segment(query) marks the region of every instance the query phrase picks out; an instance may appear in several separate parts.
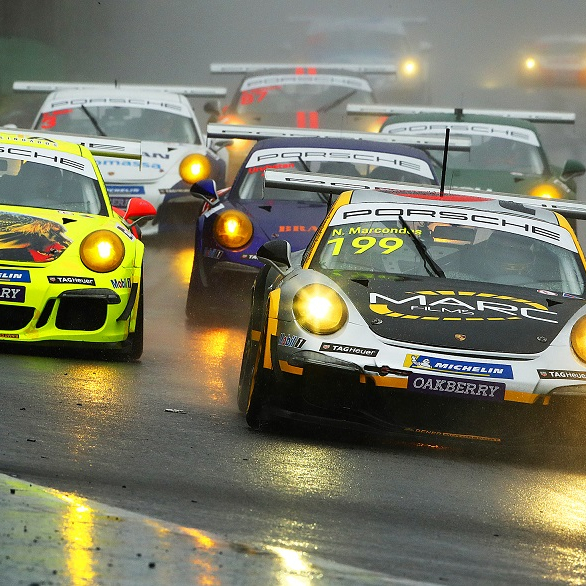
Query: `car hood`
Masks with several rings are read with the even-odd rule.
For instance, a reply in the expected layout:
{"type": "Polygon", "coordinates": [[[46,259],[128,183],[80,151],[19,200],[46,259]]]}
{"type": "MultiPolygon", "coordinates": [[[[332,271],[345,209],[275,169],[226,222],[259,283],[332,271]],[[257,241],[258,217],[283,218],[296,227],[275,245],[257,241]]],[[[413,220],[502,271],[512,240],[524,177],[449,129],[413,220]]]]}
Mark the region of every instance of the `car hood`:
{"type": "Polygon", "coordinates": [[[82,240],[89,232],[102,228],[112,229],[123,239],[128,238],[128,232],[122,224],[109,217],[34,208],[15,207],[10,209],[3,207],[0,211],[0,261],[8,261],[42,263],[52,262],[67,252],[70,246],[82,240]],[[118,224],[119,230],[115,231],[118,224]]]}
{"type": "Polygon", "coordinates": [[[186,155],[193,153],[206,154],[206,148],[200,145],[186,145],[179,143],[149,142],[145,140],[142,144],[142,161],[109,157],[95,157],[106,184],[120,182],[152,182],[160,180],[163,175],[174,169],[178,177],[178,165],[186,155]]]}
{"type": "Polygon", "coordinates": [[[548,178],[538,175],[527,175],[506,171],[464,170],[448,168],[445,184],[452,187],[478,189],[506,193],[527,194],[529,190],[539,184],[546,182],[548,178]]]}
{"type": "Polygon", "coordinates": [[[261,232],[267,240],[278,238],[286,239],[291,245],[293,251],[305,248],[326,214],[327,208],[326,203],[302,201],[261,200],[240,201],[235,207],[245,213],[251,218],[256,233],[261,232]]]}
{"type": "Polygon", "coordinates": [[[329,275],[344,290],[374,333],[390,341],[465,351],[501,352],[515,354],[542,353],[576,312],[584,306],[584,300],[550,292],[544,292],[518,287],[436,278],[404,279],[388,275],[370,278],[329,275]]]}

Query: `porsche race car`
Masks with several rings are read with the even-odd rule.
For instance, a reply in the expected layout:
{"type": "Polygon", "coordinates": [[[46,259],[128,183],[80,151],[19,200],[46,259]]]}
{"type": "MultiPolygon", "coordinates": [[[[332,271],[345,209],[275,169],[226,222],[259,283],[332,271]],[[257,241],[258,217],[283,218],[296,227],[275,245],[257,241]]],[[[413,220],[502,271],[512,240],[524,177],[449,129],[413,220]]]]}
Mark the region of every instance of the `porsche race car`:
{"type": "Polygon", "coordinates": [[[38,112],[33,124],[33,129],[75,134],[87,134],[138,140],[142,141],[142,160],[134,161],[97,156],[96,160],[103,176],[113,205],[124,209],[132,197],[139,196],[151,202],[157,210],[157,217],[143,226],[143,235],[168,234],[193,229],[193,222],[198,213],[197,203],[189,194],[190,185],[201,179],[211,178],[221,187],[225,185],[228,154],[220,143],[209,149],[188,97],[204,97],[225,96],[227,89],[219,87],[177,86],[65,82],[39,82],[15,81],[12,88],[18,92],[50,92],[38,112]]]}
{"type": "Polygon", "coordinates": [[[421,136],[445,136],[446,128],[450,128],[452,137],[467,137],[472,141],[469,152],[452,153],[447,161],[446,184],[467,189],[477,189],[550,198],[575,199],[577,186],[574,179],[586,173],[586,167],[579,161],[569,160],[561,167],[554,165],[548,158],[536,128],[535,123],[575,124],[575,114],[562,112],[520,111],[379,105],[367,106],[358,104],[347,106],[350,113],[379,116],[385,113],[389,116],[381,127],[379,132],[405,135],[414,134],[421,136]]]}
{"type": "Polygon", "coordinates": [[[92,348],[107,356],[136,361],[141,355],[143,347],[143,281],[142,268],[144,248],[136,220],[152,218],[156,212],[152,204],[140,198],[132,198],[123,212],[112,207],[99,169],[92,154],[136,160],[140,157],[140,142],[61,135],[49,132],[0,129],[0,342],[29,347],[46,346],[61,348],[92,348]]]}
{"type": "MultiPolygon", "coordinates": [[[[342,132],[329,129],[302,129],[279,127],[258,127],[208,124],[208,137],[223,139],[253,139],[258,142],[248,155],[231,188],[218,191],[208,182],[194,186],[193,193],[206,201],[195,231],[194,257],[186,305],[186,315],[194,321],[208,314],[202,309],[224,299],[234,283],[247,281],[247,275],[253,277],[261,266],[256,257],[256,250],[269,239],[287,238],[294,250],[305,248],[327,211],[329,197],[312,191],[295,191],[263,187],[263,174],[268,169],[308,170],[321,173],[313,179],[329,186],[330,194],[339,193],[351,185],[373,188],[380,179],[439,184],[432,160],[422,149],[432,150],[443,149],[446,142],[432,138],[398,137],[376,133],[342,132]],[[336,175],[347,176],[339,181],[334,180],[336,175]]],[[[451,144],[452,149],[469,149],[469,140],[451,144]]]]}
{"type": "MultiPolygon", "coordinates": [[[[355,188],[340,195],[305,250],[293,253],[285,240],[268,241],[256,254],[265,265],[254,283],[250,317],[238,386],[238,404],[251,428],[261,428],[284,420],[393,434],[435,444],[461,439],[492,443],[536,441],[547,436],[583,441],[586,391],[586,275],[584,254],[562,211],[586,219],[585,204],[483,192],[450,190],[429,186],[387,183],[389,187],[366,191],[355,188]]],[[[267,170],[264,177],[267,185],[307,190],[309,174],[267,170]]]]}
{"type": "MultiPolygon", "coordinates": [[[[215,121],[225,124],[311,128],[327,128],[343,130],[378,131],[383,119],[371,121],[360,116],[348,115],[345,108],[348,103],[373,104],[377,101],[370,81],[366,78],[366,74],[395,78],[396,66],[387,64],[371,65],[328,63],[313,64],[253,63],[232,64],[226,63],[212,63],[209,70],[216,74],[242,74],[243,78],[230,103],[222,110],[212,102],[205,105],[215,121]]],[[[233,178],[252,144],[241,139],[228,146],[230,154],[229,178],[233,178]]]]}

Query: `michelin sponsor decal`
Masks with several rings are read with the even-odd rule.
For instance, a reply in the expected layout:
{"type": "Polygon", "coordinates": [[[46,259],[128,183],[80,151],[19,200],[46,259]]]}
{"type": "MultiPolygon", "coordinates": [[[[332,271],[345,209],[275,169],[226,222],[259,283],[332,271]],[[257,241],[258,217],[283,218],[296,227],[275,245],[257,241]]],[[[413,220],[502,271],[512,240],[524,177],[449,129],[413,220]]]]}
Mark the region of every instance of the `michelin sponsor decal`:
{"type": "Polygon", "coordinates": [[[4,269],[0,269],[0,281],[17,282],[30,283],[30,274],[28,270],[18,270],[4,269]]]}
{"type": "Polygon", "coordinates": [[[140,185],[120,185],[106,184],[106,187],[109,194],[126,194],[132,196],[145,195],[145,190],[144,186],[140,185]]]}
{"type": "Polygon", "coordinates": [[[404,362],[404,366],[415,369],[439,372],[460,373],[472,376],[490,378],[513,379],[512,366],[491,363],[469,362],[450,359],[438,358],[430,356],[408,354],[404,362]]]}
{"type": "Polygon", "coordinates": [[[371,357],[376,357],[379,351],[378,349],[336,344],[323,342],[320,347],[320,351],[339,353],[343,353],[364,356],[371,357]]]}
{"type": "Polygon", "coordinates": [[[476,399],[488,401],[504,401],[505,387],[505,383],[491,382],[482,382],[478,380],[468,379],[457,379],[447,378],[431,375],[415,373],[411,373],[408,378],[407,390],[428,394],[446,396],[452,397],[456,396],[476,399]]]}

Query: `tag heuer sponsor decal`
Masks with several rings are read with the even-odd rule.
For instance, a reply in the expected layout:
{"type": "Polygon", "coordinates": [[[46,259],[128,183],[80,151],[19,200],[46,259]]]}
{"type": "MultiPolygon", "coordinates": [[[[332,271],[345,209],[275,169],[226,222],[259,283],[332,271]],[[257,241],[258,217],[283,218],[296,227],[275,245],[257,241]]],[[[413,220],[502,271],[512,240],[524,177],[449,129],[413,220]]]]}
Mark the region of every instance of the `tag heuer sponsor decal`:
{"type": "Polygon", "coordinates": [[[71,276],[47,276],[49,283],[54,284],[69,284],[82,285],[95,286],[95,282],[94,278],[87,277],[71,276]]]}
{"type": "Polygon", "coordinates": [[[586,380],[586,372],[582,371],[555,370],[538,370],[538,372],[540,379],[548,379],[550,380],[557,379],[586,380]]]}
{"type": "Polygon", "coordinates": [[[280,333],[279,338],[278,345],[296,348],[300,348],[305,344],[306,340],[298,336],[290,334],[280,333]]]}
{"type": "Polygon", "coordinates": [[[496,382],[483,382],[478,380],[466,379],[454,379],[431,375],[415,373],[410,373],[408,380],[407,390],[429,394],[447,396],[456,396],[491,401],[503,401],[505,392],[505,384],[496,382]]]}
{"type": "Polygon", "coordinates": [[[377,293],[370,293],[370,310],[375,313],[387,317],[393,318],[416,319],[442,321],[495,321],[528,319],[552,323],[558,323],[556,312],[551,311],[543,304],[528,300],[510,296],[466,291],[441,290],[437,291],[418,291],[408,292],[396,299],[377,293]]]}
{"type": "Polygon", "coordinates": [[[323,342],[320,347],[320,351],[343,353],[372,357],[377,356],[379,349],[368,348],[353,346],[328,343],[323,342]]]}
{"type": "Polygon", "coordinates": [[[21,282],[30,283],[30,274],[28,270],[20,270],[0,269],[0,281],[17,282],[21,282]]]}
{"type": "Polygon", "coordinates": [[[405,359],[403,366],[418,369],[439,372],[447,372],[464,374],[469,376],[473,376],[489,378],[496,378],[513,379],[512,366],[492,363],[471,362],[440,358],[429,356],[408,354],[405,359]]]}

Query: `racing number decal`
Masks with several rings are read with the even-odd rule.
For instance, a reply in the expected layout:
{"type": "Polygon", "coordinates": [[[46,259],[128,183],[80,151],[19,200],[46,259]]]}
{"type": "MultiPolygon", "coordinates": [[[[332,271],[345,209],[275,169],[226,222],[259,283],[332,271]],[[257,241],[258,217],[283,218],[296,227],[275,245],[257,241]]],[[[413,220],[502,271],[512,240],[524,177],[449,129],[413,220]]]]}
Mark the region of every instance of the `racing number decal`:
{"type": "Polygon", "coordinates": [[[64,114],[69,114],[74,111],[71,109],[65,109],[61,110],[58,110],[50,112],[45,112],[42,114],[41,125],[41,129],[48,129],[52,128],[56,125],[57,121],[57,117],[64,114]]]}
{"type": "MultiPolygon", "coordinates": [[[[389,254],[397,250],[403,245],[403,241],[401,238],[393,237],[387,237],[377,240],[377,238],[370,236],[360,236],[353,239],[350,245],[355,249],[354,254],[362,254],[378,244],[378,246],[382,249],[381,254],[389,254]]],[[[327,245],[334,245],[330,256],[335,256],[339,255],[345,240],[345,236],[328,240],[327,245]]]]}
{"type": "Polygon", "coordinates": [[[255,88],[250,90],[246,90],[242,91],[240,98],[240,105],[249,105],[255,103],[261,103],[270,91],[276,90],[280,90],[282,86],[268,86],[270,87],[259,88],[255,88]]]}

